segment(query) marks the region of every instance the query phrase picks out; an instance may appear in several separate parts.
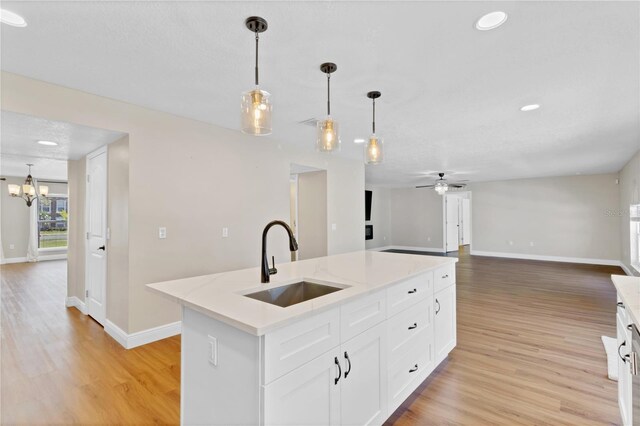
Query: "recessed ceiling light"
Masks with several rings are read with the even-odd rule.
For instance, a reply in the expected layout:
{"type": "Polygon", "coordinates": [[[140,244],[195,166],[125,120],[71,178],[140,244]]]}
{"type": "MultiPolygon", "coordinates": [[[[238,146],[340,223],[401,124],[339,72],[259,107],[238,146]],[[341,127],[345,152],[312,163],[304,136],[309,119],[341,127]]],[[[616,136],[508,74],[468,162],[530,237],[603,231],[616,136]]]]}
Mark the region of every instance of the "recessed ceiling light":
{"type": "Polygon", "coordinates": [[[356,138],[355,140],[354,138],[354,143],[359,144],[360,144],[365,142],[365,139],[360,138],[356,138]]]}
{"type": "Polygon", "coordinates": [[[58,144],[57,142],[42,140],[37,141],[38,144],[48,146],[57,146],[58,144]]]}
{"type": "Polygon", "coordinates": [[[535,110],[541,107],[540,106],[539,104],[529,104],[531,105],[526,105],[520,108],[521,111],[526,112],[535,110]]]}
{"type": "Polygon", "coordinates": [[[15,13],[5,9],[0,9],[0,22],[13,26],[18,27],[26,27],[27,23],[23,17],[15,13]]]}
{"type": "Polygon", "coordinates": [[[495,11],[482,16],[476,23],[476,27],[478,30],[485,31],[494,29],[498,27],[504,23],[507,19],[507,14],[502,11],[495,11]]]}

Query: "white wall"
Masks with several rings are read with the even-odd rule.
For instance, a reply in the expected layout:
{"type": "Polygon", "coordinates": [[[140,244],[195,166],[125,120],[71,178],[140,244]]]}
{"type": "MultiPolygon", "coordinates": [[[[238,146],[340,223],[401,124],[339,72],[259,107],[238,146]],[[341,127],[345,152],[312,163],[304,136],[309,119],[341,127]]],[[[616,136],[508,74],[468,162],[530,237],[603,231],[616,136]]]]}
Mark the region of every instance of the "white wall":
{"type": "Polygon", "coordinates": [[[390,213],[391,245],[413,247],[429,249],[440,249],[444,248],[443,239],[443,197],[437,194],[433,189],[421,188],[390,189],[390,213]]]}
{"type": "MultiPolygon", "coordinates": [[[[289,216],[289,179],[291,162],[327,170],[327,223],[336,225],[336,231],[328,230],[328,254],[364,249],[364,166],[361,162],[315,152],[311,149],[301,151],[278,144],[277,136],[257,138],[208,124],[160,112],[3,72],[2,77],[2,109],[49,119],[129,133],[129,317],[124,331],[131,333],[180,320],[180,312],[177,304],[147,290],[145,283],[249,267],[259,266],[261,232],[266,223],[276,218],[286,220],[289,216]],[[167,227],[167,239],[158,240],[158,226],[167,227]],[[221,238],[221,227],[229,227],[229,238],[221,238]]],[[[285,234],[273,232],[269,238],[270,253],[284,259],[289,255],[285,234]]],[[[313,133],[310,128],[308,146],[313,146],[313,133]]]]}
{"type": "Polygon", "coordinates": [[[302,260],[320,257],[327,255],[327,175],[326,171],[317,171],[298,174],[298,188],[297,192],[298,200],[298,222],[297,227],[299,248],[298,259],[302,260]]]}
{"type": "MultiPolygon", "coordinates": [[[[390,212],[390,189],[380,187],[366,186],[366,190],[372,191],[371,221],[366,221],[366,225],[373,225],[373,239],[369,240],[365,240],[366,249],[377,248],[391,245],[390,212]]],[[[362,238],[364,238],[364,229],[362,229],[362,238]]]]}
{"type": "Polygon", "coordinates": [[[631,204],[640,204],[640,150],[634,156],[621,171],[619,175],[620,181],[619,190],[620,204],[618,213],[620,217],[620,233],[621,237],[620,242],[621,259],[628,271],[640,276],[640,272],[631,267],[630,256],[630,238],[629,221],[630,215],[629,208],[631,204]]]}
{"type": "Polygon", "coordinates": [[[471,184],[472,198],[472,252],[490,252],[618,261],[620,257],[620,217],[606,213],[619,208],[619,189],[615,182],[617,174],[512,180],[471,184]]]}

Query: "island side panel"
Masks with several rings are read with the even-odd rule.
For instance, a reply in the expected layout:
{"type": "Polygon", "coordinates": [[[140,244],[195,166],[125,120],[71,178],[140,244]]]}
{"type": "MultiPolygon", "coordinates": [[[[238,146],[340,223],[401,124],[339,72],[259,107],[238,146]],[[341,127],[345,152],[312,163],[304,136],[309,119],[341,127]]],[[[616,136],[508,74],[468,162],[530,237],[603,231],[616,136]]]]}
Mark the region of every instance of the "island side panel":
{"type": "Polygon", "coordinates": [[[249,334],[191,309],[183,306],[182,344],[181,423],[185,425],[200,424],[215,425],[260,424],[260,338],[249,334]],[[217,352],[217,360],[211,360],[212,352],[217,352]]]}

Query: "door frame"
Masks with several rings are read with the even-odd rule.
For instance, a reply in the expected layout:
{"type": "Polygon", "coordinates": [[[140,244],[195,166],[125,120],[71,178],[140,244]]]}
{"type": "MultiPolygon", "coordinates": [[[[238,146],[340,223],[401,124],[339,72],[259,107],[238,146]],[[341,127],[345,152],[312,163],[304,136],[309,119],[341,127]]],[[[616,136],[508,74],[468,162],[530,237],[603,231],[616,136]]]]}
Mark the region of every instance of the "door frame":
{"type": "MultiPolygon", "coordinates": [[[[88,196],[88,187],[89,165],[90,159],[102,154],[106,155],[105,181],[106,185],[105,192],[105,244],[106,245],[108,241],[108,153],[107,144],[97,149],[86,155],[85,160],[85,174],[84,178],[85,188],[84,195],[85,199],[84,226],[83,232],[84,248],[84,301],[87,308],[87,316],[88,314],[88,303],[87,299],[89,270],[88,266],[89,262],[88,227],[90,219],[89,214],[89,209],[90,199],[88,196]]],[[[104,298],[103,303],[105,311],[105,324],[107,320],[106,311],[107,313],[107,293],[108,287],[107,274],[108,268],[105,266],[104,279],[105,286],[104,291],[104,298]]],[[[108,265],[108,250],[104,250],[105,261],[108,265]]]]}
{"type": "MultiPolygon", "coordinates": [[[[454,193],[445,193],[442,197],[442,209],[443,213],[442,218],[443,240],[443,251],[445,254],[448,253],[447,248],[447,228],[446,224],[447,218],[447,197],[453,196],[459,198],[469,198],[469,216],[471,220],[469,222],[469,230],[470,236],[472,233],[472,212],[473,208],[472,195],[472,190],[467,190],[465,191],[457,191],[454,193]]],[[[471,251],[473,242],[473,237],[471,237],[471,242],[469,246],[469,250],[471,251]]]]}

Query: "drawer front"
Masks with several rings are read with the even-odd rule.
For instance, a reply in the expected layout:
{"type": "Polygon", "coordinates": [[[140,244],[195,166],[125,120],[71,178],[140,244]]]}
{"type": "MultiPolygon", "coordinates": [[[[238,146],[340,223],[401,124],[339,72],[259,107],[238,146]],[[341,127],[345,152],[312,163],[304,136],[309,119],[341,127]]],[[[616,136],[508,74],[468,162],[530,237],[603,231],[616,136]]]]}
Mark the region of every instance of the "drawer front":
{"type": "Polygon", "coordinates": [[[386,309],[387,305],[386,295],[386,291],[380,291],[363,298],[346,304],[340,307],[341,335],[341,341],[344,342],[359,334],[386,319],[387,313],[386,309]]]}
{"type": "Polygon", "coordinates": [[[266,384],[313,359],[340,344],[340,324],[338,307],[322,313],[315,315],[274,331],[264,336],[264,358],[265,372],[264,383],[266,384]]]}
{"type": "Polygon", "coordinates": [[[421,332],[423,329],[432,328],[433,320],[433,297],[428,297],[423,301],[416,304],[404,311],[391,318],[387,322],[389,363],[392,364],[404,354],[413,341],[427,338],[427,334],[421,332]]]}
{"type": "MultiPolygon", "coordinates": [[[[403,355],[395,362],[390,365],[388,372],[388,384],[389,412],[391,413],[397,409],[415,389],[430,372],[433,368],[433,344],[429,342],[433,339],[421,338],[411,344],[403,355]]],[[[432,329],[424,329],[419,333],[427,335],[432,334],[432,329]]]]}
{"type": "Polygon", "coordinates": [[[455,283],[455,264],[451,264],[445,266],[438,269],[434,272],[434,292],[437,292],[455,283]]]}
{"type": "Polygon", "coordinates": [[[417,276],[395,285],[387,290],[387,296],[389,308],[389,317],[393,316],[418,302],[423,300],[428,297],[433,295],[433,272],[428,273],[417,276]]]}

